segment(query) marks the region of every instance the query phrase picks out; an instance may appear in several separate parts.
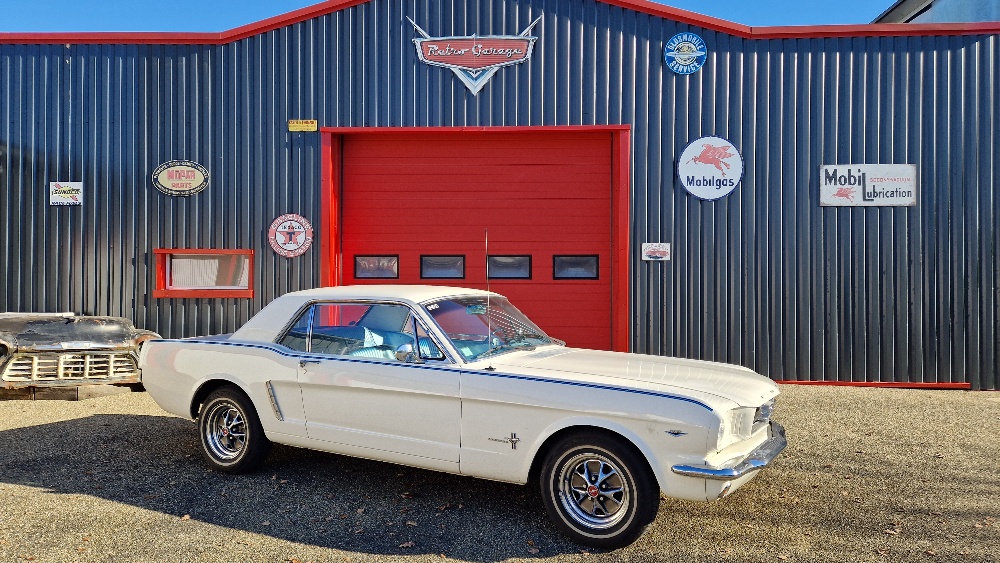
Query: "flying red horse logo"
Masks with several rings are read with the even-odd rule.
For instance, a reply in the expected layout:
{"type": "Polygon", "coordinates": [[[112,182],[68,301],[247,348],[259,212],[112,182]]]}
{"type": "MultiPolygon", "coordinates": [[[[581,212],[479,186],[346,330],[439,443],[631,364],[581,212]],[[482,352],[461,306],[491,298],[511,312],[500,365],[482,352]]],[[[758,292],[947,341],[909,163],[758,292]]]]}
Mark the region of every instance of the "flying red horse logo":
{"type": "Polygon", "coordinates": [[[732,167],[725,160],[737,155],[734,153],[730,152],[730,147],[726,146],[716,146],[708,144],[703,144],[701,153],[691,158],[688,162],[692,162],[714,166],[721,172],[723,176],[726,176],[726,171],[732,167]]]}
{"type": "Polygon", "coordinates": [[[844,198],[848,200],[853,202],[854,188],[849,188],[844,187],[837,189],[833,196],[833,197],[844,198]]]}

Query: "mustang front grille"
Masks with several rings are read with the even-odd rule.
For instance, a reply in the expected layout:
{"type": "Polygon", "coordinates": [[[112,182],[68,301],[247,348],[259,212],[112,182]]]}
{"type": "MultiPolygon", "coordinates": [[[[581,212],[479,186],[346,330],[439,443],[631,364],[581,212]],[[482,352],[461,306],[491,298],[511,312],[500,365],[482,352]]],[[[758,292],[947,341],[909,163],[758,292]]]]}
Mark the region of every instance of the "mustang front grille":
{"type": "Polygon", "coordinates": [[[2,380],[9,382],[57,382],[79,380],[97,380],[131,378],[138,378],[138,369],[135,359],[128,353],[65,353],[61,354],[20,354],[13,357],[2,372],[2,380]]]}

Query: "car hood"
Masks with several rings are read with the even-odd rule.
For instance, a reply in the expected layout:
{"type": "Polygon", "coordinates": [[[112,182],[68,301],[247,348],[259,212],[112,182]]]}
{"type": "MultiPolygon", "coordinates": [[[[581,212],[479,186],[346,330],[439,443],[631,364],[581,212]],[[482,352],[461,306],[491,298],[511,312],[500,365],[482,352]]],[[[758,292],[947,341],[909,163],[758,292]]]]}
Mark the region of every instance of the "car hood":
{"type": "Polygon", "coordinates": [[[137,330],[128,319],[117,317],[110,317],[5,313],[0,316],[0,343],[14,352],[77,350],[96,349],[125,349],[134,347],[137,338],[157,335],[147,331],[137,330]]]}
{"type": "Polygon", "coordinates": [[[550,372],[553,377],[591,382],[598,381],[647,389],[654,388],[680,393],[686,392],[693,396],[709,395],[726,399],[744,407],[756,407],[779,394],[778,387],[772,380],[744,367],[728,364],[695,360],[636,354],[557,347],[546,347],[530,352],[518,352],[495,357],[490,363],[497,369],[512,371],[530,370],[534,373],[541,371],[550,372]]]}

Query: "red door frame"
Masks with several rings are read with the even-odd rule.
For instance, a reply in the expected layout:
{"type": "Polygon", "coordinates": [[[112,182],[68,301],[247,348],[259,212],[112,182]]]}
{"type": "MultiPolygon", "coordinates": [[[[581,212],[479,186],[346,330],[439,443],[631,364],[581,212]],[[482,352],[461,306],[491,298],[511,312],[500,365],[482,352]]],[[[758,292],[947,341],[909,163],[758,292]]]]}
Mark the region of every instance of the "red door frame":
{"type": "Polygon", "coordinates": [[[612,145],[611,234],[611,272],[612,350],[628,352],[630,348],[629,300],[630,234],[630,125],[608,125],[604,126],[525,126],[503,127],[377,127],[321,128],[322,139],[321,154],[321,210],[320,223],[326,230],[325,235],[320,237],[320,282],[322,286],[336,286],[342,283],[341,221],[340,196],[342,188],[342,173],[341,150],[344,136],[355,134],[392,133],[513,133],[536,132],[542,134],[550,132],[606,132],[611,134],[612,145]]]}

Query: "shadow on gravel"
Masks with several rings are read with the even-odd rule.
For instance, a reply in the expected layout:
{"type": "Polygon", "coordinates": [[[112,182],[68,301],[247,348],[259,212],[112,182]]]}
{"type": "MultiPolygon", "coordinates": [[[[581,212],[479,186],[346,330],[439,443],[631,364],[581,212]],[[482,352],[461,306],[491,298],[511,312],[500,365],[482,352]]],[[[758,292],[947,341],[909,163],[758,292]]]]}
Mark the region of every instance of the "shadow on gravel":
{"type": "Polygon", "coordinates": [[[232,476],[211,471],[202,458],[193,423],[166,416],[96,415],[87,418],[0,432],[0,481],[49,490],[56,493],[89,495],[175,516],[305,544],[371,554],[440,554],[475,561],[492,561],[528,556],[538,548],[537,557],[580,552],[581,548],[562,537],[547,520],[541,502],[533,489],[276,445],[261,471],[250,475],[232,476]]]}

